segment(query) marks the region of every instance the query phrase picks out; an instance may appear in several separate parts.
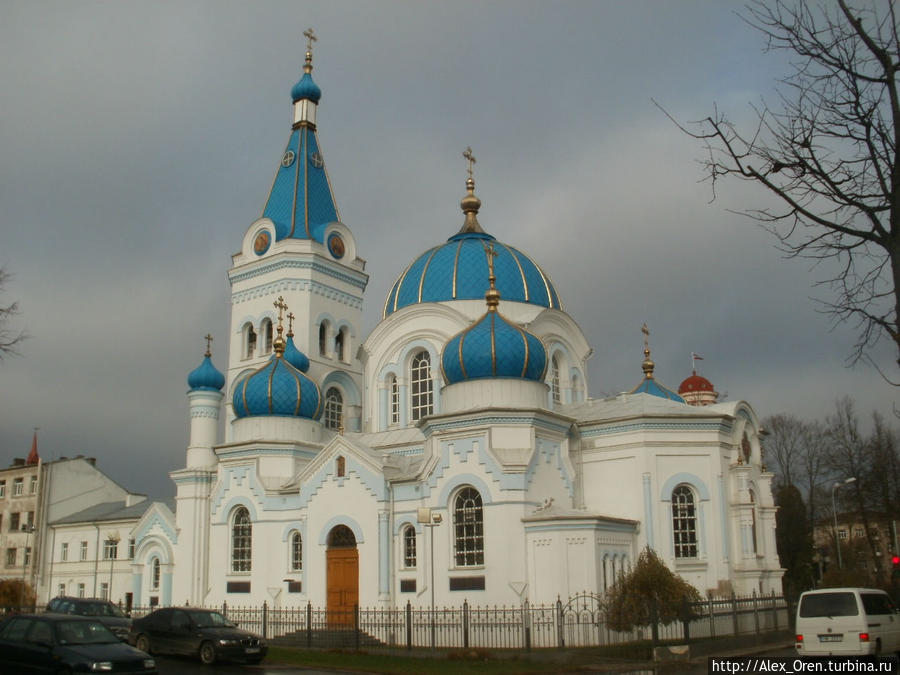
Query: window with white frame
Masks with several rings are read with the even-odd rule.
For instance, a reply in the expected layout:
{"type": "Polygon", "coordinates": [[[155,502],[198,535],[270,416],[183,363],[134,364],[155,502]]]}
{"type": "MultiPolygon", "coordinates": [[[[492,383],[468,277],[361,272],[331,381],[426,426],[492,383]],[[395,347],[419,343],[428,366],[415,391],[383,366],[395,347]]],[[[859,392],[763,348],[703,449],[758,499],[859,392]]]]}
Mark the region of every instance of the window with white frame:
{"type": "Polygon", "coordinates": [[[429,352],[423,350],[417,353],[413,358],[411,365],[410,387],[411,393],[411,421],[417,421],[433,413],[433,386],[431,374],[431,365],[429,352]]]}
{"type": "Polygon", "coordinates": [[[85,596],[85,584],[83,583],[78,583],[77,588],[77,597],[82,598],[86,597],[85,596]]]}
{"type": "Polygon", "coordinates": [[[6,496],[6,481],[4,480],[0,480],[0,498],[2,498],[6,496]]]}
{"type": "Polygon", "coordinates": [[[88,554],[88,541],[81,541],[80,546],[80,560],[83,561],[87,560],[88,554]]]}
{"type": "Polygon", "coordinates": [[[117,557],[117,551],[118,541],[114,539],[108,539],[104,541],[103,554],[103,559],[107,560],[116,559],[117,557]]]}
{"type": "Polygon", "coordinates": [[[135,555],[135,547],[136,543],[134,538],[130,538],[128,541],[128,548],[127,552],[128,556],[128,559],[134,559],[135,555]]]}
{"type": "Polygon", "coordinates": [[[31,547],[25,547],[24,552],[24,558],[23,565],[27,567],[31,562],[31,554],[32,550],[31,547]]]}
{"type": "Polygon", "coordinates": [[[109,586],[108,582],[101,582],[100,591],[100,597],[104,599],[109,599],[109,586]]]}
{"type": "Polygon", "coordinates": [[[13,547],[9,547],[6,551],[6,567],[14,567],[16,564],[17,552],[17,548],[13,547]]]}
{"type": "Polygon", "coordinates": [[[255,355],[257,339],[256,332],[252,324],[248,323],[244,327],[244,358],[251,359],[255,355]]]}
{"type": "Polygon", "coordinates": [[[20,496],[23,494],[24,484],[24,479],[20,477],[14,479],[13,488],[13,496],[20,496]]]}
{"type": "Polygon", "coordinates": [[[848,530],[842,528],[838,530],[838,536],[840,540],[846,540],[848,537],[848,530]]]}
{"type": "Polygon", "coordinates": [[[403,531],[403,566],[406,568],[414,568],[417,566],[416,545],[416,533],[414,525],[407,525],[403,531]]]}
{"type": "Polygon", "coordinates": [[[698,557],[697,514],[694,492],[688,485],[680,485],[673,490],[672,497],[672,522],[675,557],[682,559],[698,557]]]}
{"type": "Polygon", "coordinates": [[[331,387],[326,391],[323,418],[326,428],[337,430],[342,426],[343,418],[343,401],[341,393],[336,387],[331,387]]]}
{"type": "Polygon", "coordinates": [[[291,571],[302,571],[302,538],[300,532],[294,532],[291,538],[291,571]]]}
{"type": "Polygon", "coordinates": [[[60,548],[60,561],[68,561],[68,542],[62,542],[60,548]]]}
{"type": "Polygon", "coordinates": [[[252,526],[247,508],[240,507],[235,510],[232,520],[231,572],[251,572],[252,526]]]}
{"type": "Polygon", "coordinates": [[[38,477],[36,475],[30,477],[29,490],[30,494],[35,494],[37,490],[38,477]]]}
{"type": "Polygon", "coordinates": [[[394,425],[399,424],[400,416],[400,398],[398,382],[396,376],[391,375],[389,379],[389,424],[394,425]]]}
{"type": "Polygon", "coordinates": [[[66,587],[65,583],[60,583],[58,584],[57,595],[61,597],[65,595],[66,593],[66,587]]]}
{"type": "Polygon", "coordinates": [[[261,325],[261,331],[263,342],[263,353],[267,354],[272,352],[273,344],[273,327],[271,319],[264,319],[261,325]]]}
{"type": "Polygon", "coordinates": [[[19,531],[20,527],[20,512],[14,512],[10,514],[10,526],[9,528],[11,532],[19,531]]]}
{"type": "Polygon", "coordinates": [[[561,404],[560,368],[558,357],[554,354],[551,360],[551,373],[550,382],[553,404],[561,404]]]}
{"type": "Polygon", "coordinates": [[[160,586],[160,574],[161,566],[159,558],[153,558],[151,565],[151,590],[158,590],[160,586]]]}
{"type": "Polygon", "coordinates": [[[345,361],[346,359],[345,353],[346,341],[346,328],[342,327],[335,335],[335,358],[341,361],[345,361]]]}
{"type": "Polygon", "coordinates": [[[471,486],[467,486],[458,491],[454,499],[453,512],[455,564],[460,567],[484,565],[484,536],[482,499],[480,493],[471,486]]]}

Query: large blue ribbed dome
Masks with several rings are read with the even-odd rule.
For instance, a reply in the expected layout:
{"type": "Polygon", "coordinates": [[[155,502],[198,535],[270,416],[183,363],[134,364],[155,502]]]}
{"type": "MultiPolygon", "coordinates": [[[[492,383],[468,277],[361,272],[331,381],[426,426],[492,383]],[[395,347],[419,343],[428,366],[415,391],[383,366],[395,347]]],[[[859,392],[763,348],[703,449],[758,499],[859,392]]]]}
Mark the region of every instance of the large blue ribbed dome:
{"type": "Polygon", "coordinates": [[[543,379],[547,364],[546,351],[539,338],[507,320],[496,311],[488,311],[479,321],[450,339],[444,347],[442,355],[442,368],[445,381],[449,384],[472,379],[506,377],[539,381],[543,379]]]}
{"type": "Polygon", "coordinates": [[[225,376],[215,368],[211,361],[210,355],[208,353],[201,364],[189,374],[187,380],[190,390],[204,390],[217,391],[221,390],[225,383],[225,376]]]}
{"type": "Polygon", "coordinates": [[[318,419],[322,411],[322,402],[321,393],[317,384],[284,359],[280,354],[276,353],[266,365],[241,379],[235,389],[232,402],[235,414],[239,418],[248,416],[269,415],[289,416],[318,419]]]}
{"type": "Polygon", "coordinates": [[[491,235],[481,232],[461,232],[449,238],[447,242],[426,251],[414,260],[392,287],[385,304],[384,317],[403,307],[417,303],[484,298],[488,285],[487,245],[493,243],[496,286],[505,301],[523,302],[550,308],[560,309],[561,305],[555,289],[549,278],[531,258],[517,249],[499,242],[491,235]]]}

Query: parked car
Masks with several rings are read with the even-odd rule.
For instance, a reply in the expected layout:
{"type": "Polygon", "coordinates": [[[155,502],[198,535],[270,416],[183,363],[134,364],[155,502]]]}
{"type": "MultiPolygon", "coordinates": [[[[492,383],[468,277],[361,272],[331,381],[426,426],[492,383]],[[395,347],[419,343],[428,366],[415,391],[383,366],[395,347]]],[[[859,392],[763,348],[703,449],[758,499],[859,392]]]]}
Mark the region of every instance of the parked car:
{"type": "Polygon", "coordinates": [[[65,596],[58,596],[50,601],[46,608],[47,612],[70,614],[95,618],[106,626],[122,641],[127,641],[131,620],[118,606],[108,600],[97,598],[84,598],[65,596]]]}
{"type": "Polygon", "coordinates": [[[800,596],[796,620],[796,650],[799,655],[810,656],[883,654],[900,651],[900,614],[888,595],[882,590],[859,588],[833,588],[805,592],[800,596]]]}
{"type": "Polygon", "coordinates": [[[168,607],[156,610],[145,617],[133,620],[128,642],[143,651],[161,654],[180,654],[197,656],[205,664],[211,664],[220,659],[241,660],[250,663],[259,663],[267,653],[267,645],[262,637],[239,628],[217,611],[189,607],[179,608],[168,607]]]}
{"type": "Polygon", "coordinates": [[[49,673],[74,672],[157,673],[155,660],[146,653],[121,642],[105,625],[95,619],[58,614],[14,615],[0,623],[0,673],[49,673]]]}

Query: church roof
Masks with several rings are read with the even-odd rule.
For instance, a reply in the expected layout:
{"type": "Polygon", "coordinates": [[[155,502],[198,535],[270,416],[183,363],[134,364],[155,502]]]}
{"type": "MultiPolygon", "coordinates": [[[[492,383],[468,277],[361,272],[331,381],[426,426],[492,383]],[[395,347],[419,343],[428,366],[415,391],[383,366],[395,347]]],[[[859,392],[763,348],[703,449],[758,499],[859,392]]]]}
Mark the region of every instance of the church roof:
{"type": "Polygon", "coordinates": [[[698,376],[695,370],[692,375],[683,380],[679,387],[678,392],[680,394],[694,392],[714,392],[714,388],[711,382],[705,378],[699,375],[698,376]]]}
{"type": "Polygon", "coordinates": [[[676,401],[681,403],[685,403],[684,399],[678,394],[674,392],[650,377],[645,379],[629,393],[643,393],[676,401]]]}

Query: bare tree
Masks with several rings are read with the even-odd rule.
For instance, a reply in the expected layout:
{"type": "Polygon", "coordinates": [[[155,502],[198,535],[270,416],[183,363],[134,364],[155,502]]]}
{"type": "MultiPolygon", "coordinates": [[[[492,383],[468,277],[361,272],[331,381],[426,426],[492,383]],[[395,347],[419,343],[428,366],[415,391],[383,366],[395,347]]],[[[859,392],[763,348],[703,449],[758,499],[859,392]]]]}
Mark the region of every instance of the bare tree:
{"type": "MultiPolygon", "coordinates": [[[[0,360],[9,355],[17,354],[17,346],[28,337],[25,332],[21,330],[17,331],[9,327],[9,323],[12,317],[17,314],[19,310],[17,302],[13,302],[6,306],[0,306],[0,360]]],[[[2,291],[6,283],[9,278],[9,274],[2,268],[0,268],[0,291],[2,291]]]]}
{"type": "MultiPolygon", "coordinates": [[[[900,99],[897,76],[900,65],[900,33],[894,3],[865,0],[867,7],[851,6],[847,0],[814,5],[800,0],[751,0],[745,20],[766,36],[768,50],[785,50],[793,55],[792,72],[782,79],[777,105],[752,106],[756,121],[752,129],[741,131],[717,108],[713,115],[681,130],[703,141],[708,152],[702,164],[715,192],[716,182],[728,177],[750,181],[775,197],[775,206],[744,211],[772,233],[786,257],[836,261],[835,271],[817,282],[832,287],[835,296],[824,304],[837,320],[854,322],[858,331],[852,361],[862,358],[872,363],[868,350],[882,337],[893,339],[900,363],[900,169],[896,153],[900,135],[900,99]]],[[[888,380],[891,374],[879,369],[888,380]]]]}

